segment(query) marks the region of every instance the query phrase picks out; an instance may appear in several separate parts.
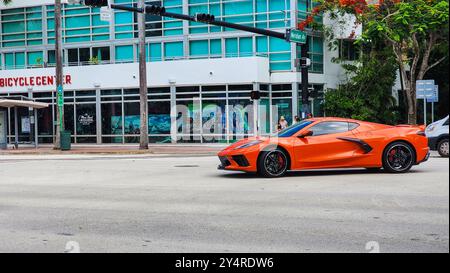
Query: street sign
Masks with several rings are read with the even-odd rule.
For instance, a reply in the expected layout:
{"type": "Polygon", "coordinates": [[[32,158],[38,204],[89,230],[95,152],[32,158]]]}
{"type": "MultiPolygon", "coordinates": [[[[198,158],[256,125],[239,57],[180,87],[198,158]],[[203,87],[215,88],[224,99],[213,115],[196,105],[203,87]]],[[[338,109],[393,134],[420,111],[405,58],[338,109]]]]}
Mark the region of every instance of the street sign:
{"type": "Polygon", "coordinates": [[[433,80],[418,80],[416,83],[416,95],[417,99],[423,99],[427,98],[432,97],[435,90],[435,81],[433,80]]]}
{"type": "Polygon", "coordinates": [[[100,8],[100,20],[103,21],[107,22],[111,22],[112,15],[112,11],[110,7],[109,6],[105,6],[100,8]]]}
{"type": "Polygon", "coordinates": [[[62,107],[64,103],[63,88],[61,85],[59,87],[58,85],[57,92],[57,103],[58,107],[62,107]]]}
{"type": "Polygon", "coordinates": [[[304,32],[299,30],[293,29],[292,29],[288,31],[287,36],[288,40],[291,42],[302,44],[305,44],[307,39],[307,34],[304,32]]]}
{"type": "Polygon", "coordinates": [[[439,86],[437,85],[435,85],[435,88],[433,92],[433,95],[430,97],[427,96],[427,102],[435,103],[439,102],[439,86]]]}

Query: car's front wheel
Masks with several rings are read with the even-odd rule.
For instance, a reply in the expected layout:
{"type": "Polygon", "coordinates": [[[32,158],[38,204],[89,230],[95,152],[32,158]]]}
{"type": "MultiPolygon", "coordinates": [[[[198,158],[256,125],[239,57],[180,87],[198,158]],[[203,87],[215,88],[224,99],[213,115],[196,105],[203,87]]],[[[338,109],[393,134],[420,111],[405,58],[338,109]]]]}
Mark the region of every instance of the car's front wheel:
{"type": "Polygon", "coordinates": [[[385,150],[383,156],[383,167],[387,172],[394,173],[404,173],[410,170],[415,163],[416,154],[413,148],[410,144],[403,142],[395,142],[388,145],[385,150]]]}
{"type": "Polygon", "coordinates": [[[445,157],[449,157],[449,139],[444,139],[440,141],[437,146],[440,156],[445,157]]]}
{"type": "Polygon", "coordinates": [[[272,178],[279,177],[283,176],[286,172],[288,168],[288,158],[286,154],[283,150],[279,149],[276,149],[268,151],[263,151],[259,158],[258,163],[258,170],[260,174],[265,177],[272,178]]]}

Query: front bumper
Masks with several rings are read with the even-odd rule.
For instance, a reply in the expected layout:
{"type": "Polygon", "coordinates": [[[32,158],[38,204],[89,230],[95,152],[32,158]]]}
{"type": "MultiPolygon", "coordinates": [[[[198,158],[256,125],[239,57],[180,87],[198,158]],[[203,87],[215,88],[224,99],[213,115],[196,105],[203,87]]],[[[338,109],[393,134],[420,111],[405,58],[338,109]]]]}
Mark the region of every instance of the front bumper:
{"type": "Polygon", "coordinates": [[[234,150],[224,150],[218,154],[220,162],[220,164],[218,167],[219,170],[242,171],[247,172],[257,172],[257,160],[259,153],[259,148],[256,147],[255,149],[251,149],[241,150],[242,149],[234,150]]]}
{"type": "Polygon", "coordinates": [[[428,137],[428,145],[430,149],[434,151],[438,149],[437,148],[438,137],[428,137]]]}

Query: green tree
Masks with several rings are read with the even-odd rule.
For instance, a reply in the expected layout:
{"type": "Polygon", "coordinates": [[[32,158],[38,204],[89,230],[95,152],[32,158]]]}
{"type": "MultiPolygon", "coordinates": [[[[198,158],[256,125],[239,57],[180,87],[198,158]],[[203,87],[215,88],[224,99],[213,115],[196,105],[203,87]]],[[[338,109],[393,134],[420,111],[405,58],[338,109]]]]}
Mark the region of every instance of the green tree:
{"type": "Polygon", "coordinates": [[[2,0],[3,4],[6,5],[12,2],[12,0],[2,0]]]}
{"type": "Polygon", "coordinates": [[[349,117],[355,119],[392,124],[397,123],[399,116],[396,107],[396,102],[392,95],[392,87],[396,79],[396,73],[397,67],[395,63],[394,56],[385,50],[383,51],[373,49],[368,52],[363,53],[359,60],[349,63],[343,63],[342,65],[346,72],[347,80],[340,85],[336,90],[328,90],[325,95],[324,109],[327,116],[349,117]]]}
{"type": "Polygon", "coordinates": [[[368,5],[362,0],[318,0],[322,11],[334,14],[354,14],[357,18],[358,22],[363,24],[363,32],[360,40],[370,43],[381,41],[391,50],[403,79],[408,111],[408,123],[413,124],[417,123],[416,81],[424,79],[428,71],[435,67],[448,57],[448,53],[443,53],[442,47],[448,47],[448,29],[449,9],[448,0],[384,0],[375,5],[368,5]]]}

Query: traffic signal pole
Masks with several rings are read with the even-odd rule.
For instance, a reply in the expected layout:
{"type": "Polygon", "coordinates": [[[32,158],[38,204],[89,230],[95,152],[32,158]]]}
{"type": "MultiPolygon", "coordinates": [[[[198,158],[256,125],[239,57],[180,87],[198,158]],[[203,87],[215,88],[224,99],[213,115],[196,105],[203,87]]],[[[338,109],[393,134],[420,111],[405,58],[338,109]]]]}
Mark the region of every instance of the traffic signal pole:
{"type": "MultiPolygon", "coordinates": [[[[308,66],[306,65],[301,65],[301,76],[302,98],[302,104],[301,111],[303,120],[305,118],[306,118],[308,113],[310,113],[309,100],[309,91],[308,66]]],[[[308,58],[308,53],[309,49],[308,46],[309,38],[307,38],[307,42],[305,44],[301,45],[301,58],[304,59],[308,58]]]]}

